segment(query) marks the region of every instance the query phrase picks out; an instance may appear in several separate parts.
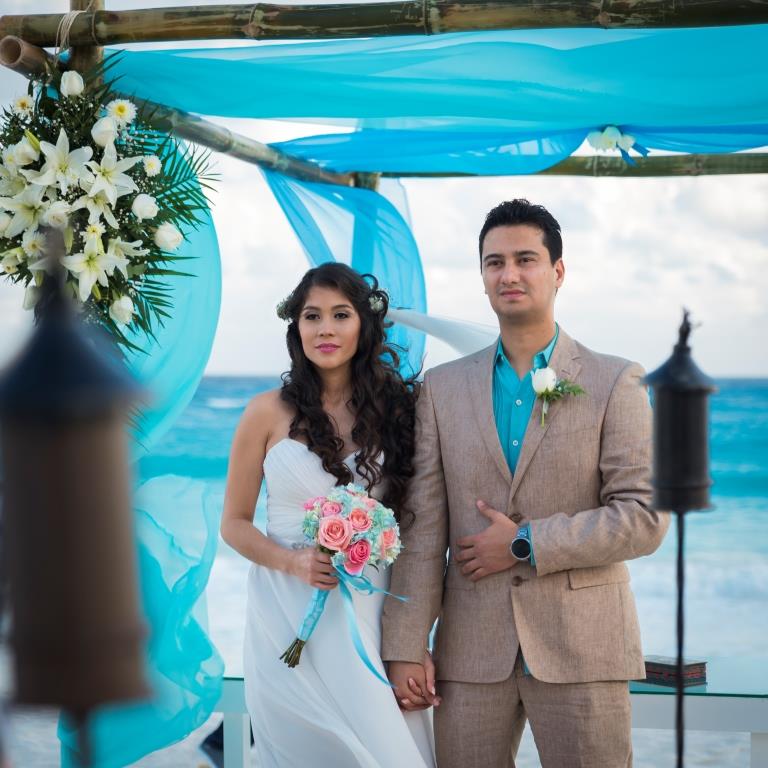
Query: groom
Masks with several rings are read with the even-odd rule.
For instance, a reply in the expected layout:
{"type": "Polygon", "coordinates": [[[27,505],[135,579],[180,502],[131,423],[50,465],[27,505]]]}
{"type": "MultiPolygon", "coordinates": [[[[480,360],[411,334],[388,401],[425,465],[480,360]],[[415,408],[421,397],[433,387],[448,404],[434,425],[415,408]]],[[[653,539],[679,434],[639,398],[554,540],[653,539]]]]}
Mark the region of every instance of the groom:
{"type": "Polygon", "coordinates": [[[414,521],[402,531],[404,549],[393,568],[391,592],[411,597],[407,603],[386,599],[381,652],[402,708],[419,709],[442,699],[434,714],[438,768],[512,768],[526,718],[530,723],[543,768],[622,768],[632,763],[630,706],[627,680],[645,677],[636,611],[625,560],[653,553],[667,531],[668,517],[650,510],[651,414],[640,365],[588,350],[555,324],[554,303],[565,273],[559,224],[546,209],[522,199],[500,204],[489,213],[480,234],[480,264],[485,291],[500,323],[500,340],[490,348],[427,372],[418,402],[415,471],[407,504],[414,521]],[[578,390],[549,403],[545,416],[532,385],[532,370],[547,368],[578,390]],[[439,616],[434,652],[437,692],[428,680],[422,663],[429,630],[439,616]]]}

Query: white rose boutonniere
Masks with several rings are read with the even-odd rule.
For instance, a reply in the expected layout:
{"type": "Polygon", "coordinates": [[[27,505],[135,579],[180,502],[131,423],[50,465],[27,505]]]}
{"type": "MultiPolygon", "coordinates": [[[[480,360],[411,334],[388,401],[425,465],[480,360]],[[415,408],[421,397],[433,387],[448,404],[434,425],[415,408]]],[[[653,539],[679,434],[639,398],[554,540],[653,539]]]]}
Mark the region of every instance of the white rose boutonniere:
{"type": "Polygon", "coordinates": [[[542,400],[541,426],[544,426],[550,403],[561,398],[566,395],[578,395],[585,394],[585,390],[578,385],[565,379],[558,380],[556,373],[551,367],[534,370],[532,377],[532,385],[538,399],[542,400]]]}

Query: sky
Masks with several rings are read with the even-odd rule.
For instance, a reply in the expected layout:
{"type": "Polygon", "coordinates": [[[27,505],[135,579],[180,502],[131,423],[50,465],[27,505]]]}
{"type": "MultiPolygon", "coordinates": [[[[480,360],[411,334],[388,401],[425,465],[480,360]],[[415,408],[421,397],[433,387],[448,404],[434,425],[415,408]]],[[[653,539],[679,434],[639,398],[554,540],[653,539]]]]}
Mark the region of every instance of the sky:
{"type": "MultiPolygon", "coordinates": [[[[477,235],[487,212],[501,200],[523,197],[545,205],[562,224],[566,278],[557,300],[556,319],[565,330],[592,349],[636,360],[652,370],[667,358],[676,339],[683,305],[691,310],[697,327],[691,339],[695,361],[712,376],[768,376],[768,347],[764,338],[768,322],[768,176],[753,175],[666,179],[600,179],[532,176],[405,180],[414,231],[424,265],[430,314],[495,325],[495,318],[484,295],[478,267],[477,235]]],[[[222,309],[207,374],[273,375],[287,368],[283,323],[275,316],[274,305],[288,294],[308,266],[304,253],[257,167],[218,154],[213,157],[220,177],[212,208],[219,240],[223,271],[222,309]]],[[[29,331],[32,317],[21,309],[23,289],[0,281],[0,316],[4,321],[0,340],[0,365],[10,359],[29,331]]],[[[337,130],[310,124],[210,118],[264,143],[337,130]]],[[[25,79],[5,69],[0,72],[0,104],[25,91],[25,79]]],[[[457,355],[442,342],[428,340],[425,368],[451,359],[457,355]]],[[[35,12],[65,12],[69,4],[64,0],[34,0],[35,12]]],[[[0,0],[0,13],[31,12],[28,0],[0,0]]],[[[196,4],[142,0],[141,7],[196,4]]],[[[107,0],[110,10],[134,7],[138,4],[107,0]]]]}

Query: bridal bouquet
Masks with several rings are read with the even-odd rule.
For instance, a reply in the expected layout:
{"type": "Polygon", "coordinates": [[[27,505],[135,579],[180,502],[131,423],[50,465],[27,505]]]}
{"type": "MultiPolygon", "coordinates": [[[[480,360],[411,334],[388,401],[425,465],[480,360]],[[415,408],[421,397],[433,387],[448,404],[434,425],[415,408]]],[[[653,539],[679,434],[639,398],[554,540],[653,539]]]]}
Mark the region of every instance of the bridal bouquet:
{"type": "Polygon", "coordinates": [[[83,311],[84,320],[104,326],[122,347],[131,348],[130,334],[139,331],[152,335],[154,323],[162,324],[172,307],[166,276],[185,274],[170,268],[180,258],[176,253],[190,227],[198,227],[208,203],[202,188],[206,186],[208,153],[185,148],[169,135],[151,128],[152,114],[144,105],[120,97],[103,78],[111,65],[110,61],[88,73],[54,71],[49,79],[30,82],[28,94],[19,97],[0,114],[0,276],[25,287],[24,308],[33,309],[39,298],[47,266],[42,226],[62,231],[66,252],[61,261],[66,270],[66,287],[83,311]]]}
{"type": "MultiPolygon", "coordinates": [[[[393,511],[367,495],[364,489],[353,484],[332,489],[327,495],[310,499],[304,505],[303,531],[308,542],[329,554],[338,576],[341,593],[348,607],[347,614],[356,647],[367,666],[378,676],[365,655],[354,621],[354,612],[350,613],[351,603],[350,587],[367,594],[384,591],[373,586],[362,573],[367,564],[375,568],[391,565],[401,550],[398,525],[393,511]]],[[[280,658],[290,667],[295,667],[299,662],[302,651],[322,615],[330,591],[316,589],[296,638],[280,658]]]]}

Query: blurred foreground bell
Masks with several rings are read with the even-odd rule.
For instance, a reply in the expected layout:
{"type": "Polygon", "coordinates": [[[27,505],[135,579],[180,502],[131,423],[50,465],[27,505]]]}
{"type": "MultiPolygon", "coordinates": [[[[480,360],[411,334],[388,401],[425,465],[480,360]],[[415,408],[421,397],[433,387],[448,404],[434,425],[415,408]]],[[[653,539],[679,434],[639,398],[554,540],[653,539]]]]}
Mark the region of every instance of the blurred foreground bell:
{"type": "Polygon", "coordinates": [[[656,510],[682,512],[705,509],[710,506],[710,488],[712,484],[709,470],[708,397],[716,389],[713,381],[699,369],[692,359],[688,339],[692,328],[689,319],[689,313],[685,309],[677,343],[670,358],[661,367],[646,376],[645,383],[652,387],[654,394],[654,466],[653,478],[654,492],[653,506],[656,510]]]}
{"type": "MultiPolygon", "coordinates": [[[[138,391],[114,348],[101,332],[84,326],[54,280],[48,277],[44,286],[44,306],[32,338],[0,382],[0,413],[3,471],[5,482],[3,556],[6,562],[12,611],[11,641],[15,657],[16,699],[19,703],[58,706],[81,718],[97,705],[147,696],[144,674],[144,625],[140,617],[126,421],[128,410],[138,391]]],[[[48,231],[49,255],[63,253],[59,232],[48,231]]]]}

